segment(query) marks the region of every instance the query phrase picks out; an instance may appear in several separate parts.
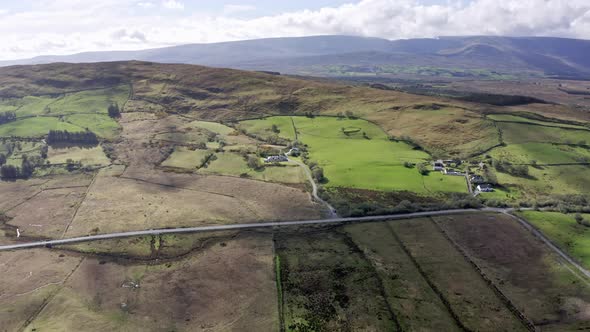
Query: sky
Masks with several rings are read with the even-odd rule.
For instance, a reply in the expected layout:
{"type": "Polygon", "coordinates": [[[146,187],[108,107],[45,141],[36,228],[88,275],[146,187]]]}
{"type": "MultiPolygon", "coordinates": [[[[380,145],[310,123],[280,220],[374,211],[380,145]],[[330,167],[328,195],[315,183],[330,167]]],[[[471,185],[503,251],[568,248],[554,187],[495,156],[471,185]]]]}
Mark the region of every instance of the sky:
{"type": "Polygon", "coordinates": [[[248,1],[228,0],[208,1],[190,0],[0,0],[0,60],[18,59],[42,55],[70,54],[87,51],[132,50],[192,43],[203,43],[273,37],[343,34],[396,39],[467,35],[551,36],[590,39],[590,0],[347,0],[252,0],[248,1]]]}

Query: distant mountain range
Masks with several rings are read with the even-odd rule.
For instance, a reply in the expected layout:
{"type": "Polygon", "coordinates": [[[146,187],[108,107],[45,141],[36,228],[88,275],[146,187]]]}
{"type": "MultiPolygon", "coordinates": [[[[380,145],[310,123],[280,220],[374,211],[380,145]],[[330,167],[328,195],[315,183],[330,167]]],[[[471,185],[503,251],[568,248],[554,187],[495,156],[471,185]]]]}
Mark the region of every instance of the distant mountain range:
{"type": "Polygon", "coordinates": [[[57,62],[70,62],[74,63],[137,60],[167,63],[182,63],[253,70],[277,71],[282,73],[330,76],[355,75],[418,75],[467,77],[474,76],[506,77],[523,76],[555,76],[573,78],[590,78],[590,40],[541,37],[498,37],[484,36],[462,37],[446,37],[431,39],[388,40],[384,39],[348,36],[314,36],[309,37],[261,39],[207,44],[193,44],[136,51],[118,51],[90,52],[61,56],[42,56],[29,59],[0,62],[0,66],[37,64],[57,62]]]}

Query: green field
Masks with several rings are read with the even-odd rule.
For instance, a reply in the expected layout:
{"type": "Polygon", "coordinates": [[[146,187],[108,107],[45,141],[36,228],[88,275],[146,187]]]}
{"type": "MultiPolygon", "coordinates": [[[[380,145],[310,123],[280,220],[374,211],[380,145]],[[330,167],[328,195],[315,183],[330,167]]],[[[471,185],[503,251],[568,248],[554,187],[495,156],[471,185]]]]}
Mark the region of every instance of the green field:
{"type": "Polygon", "coordinates": [[[167,167],[173,167],[196,171],[198,174],[211,175],[220,175],[242,177],[271,182],[292,183],[302,183],[307,181],[306,175],[300,167],[294,164],[284,163],[278,166],[272,165],[267,165],[260,170],[254,170],[248,167],[247,163],[243,156],[237,153],[231,152],[214,153],[217,159],[211,161],[207,166],[196,170],[201,164],[202,158],[214,151],[206,150],[199,150],[193,151],[183,147],[178,147],[161,165],[167,167]]]}
{"type": "Polygon", "coordinates": [[[95,133],[100,137],[111,139],[115,137],[118,132],[119,128],[119,124],[113,119],[107,115],[101,114],[76,114],[70,115],[64,117],[65,121],[82,128],[87,129],[95,133]]]}
{"type": "Polygon", "coordinates": [[[224,125],[220,123],[203,121],[194,121],[190,123],[189,122],[189,126],[200,128],[213,132],[217,134],[225,136],[236,131],[232,128],[224,125]]]}
{"type": "MultiPolygon", "coordinates": [[[[590,268],[590,227],[585,226],[578,224],[575,220],[574,215],[555,212],[525,211],[517,213],[536,227],[553,242],[563,249],[569,254],[584,265],[585,267],[590,268]]],[[[590,214],[586,214],[582,216],[590,223],[590,214]]]]}
{"type": "Polygon", "coordinates": [[[41,137],[46,135],[51,130],[66,130],[72,132],[84,131],[86,129],[67,122],[61,121],[56,117],[34,117],[8,123],[6,124],[0,125],[0,137],[8,137],[12,136],[23,137],[41,137]]]}
{"type": "Polygon", "coordinates": [[[531,164],[534,160],[538,164],[552,164],[575,163],[585,163],[590,162],[590,149],[574,146],[550,144],[548,143],[524,143],[522,144],[512,144],[502,147],[496,148],[489,153],[495,159],[503,160],[518,164],[531,164]]]}
{"type": "Polygon", "coordinates": [[[193,169],[199,167],[202,163],[202,159],[210,152],[207,150],[191,150],[184,147],[177,147],[174,151],[160,166],[193,169]]]}
{"type": "Polygon", "coordinates": [[[78,131],[89,129],[101,137],[110,139],[115,137],[119,128],[118,123],[107,115],[107,109],[110,104],[116,103],[123,107],[129,95],[129,88],[126,84],[110,88],[84,91],[62,95],[57,97],[41,96],[29,96],[19,99],[8,99],[0,100],[0,109],[15,111],[17,116],[17,121],[0,126],[0,136],[36,137],[46,135],[49,130],[59,130],[78,131]]]}
{"type": "Polygon", "coordinates": [[[379,190],[405,190],[422,193],[446,191],[451,192],[466,192],[465,178],[445,176],[432,172],[429,176],[421,176],[415,168],[404,167],[404,162],[419,163],[429,159],[429,155],[422,151],[416,150],[406,143],[390,141],[385,133],[377,126],[364,120],[356,119],[339,119],[335,117],[279,117],[267,118],[260,120],[250,120],[240,123],[240,128],[245,128],[249,132],[263,137],[272,133],[269,128],[274,124],[280,129],[279,136],[289,139],[295,138],[292,129],[294,122],[300,141],[309,146],[310,158],[324,168],[325,174],[328,179],[327,186],[337,186],[379,190]]]}
{"type": "Polygon", "coordinates": [[[504,142],[508,144],[539,143],[551,143],[574,144],[590,144],[590,131],[586,130],[570,129],[547,127],[520,123],[498,122],[497,125],[502,131],[504,142]]]}
{"type": "Polygon", "coordinates": [[[92,90],[83,91],[66,95],[57,99],[48,106],[51,110],[50,114],[59,114],[61,115],[83,113],[100,114],[107,114],[107,109],[110,104],[117,103],[122,109],[129,95],[129,86],[125,85],[121,85],[112,88],[92,90]]]}
{"type": "Polygon", "coordinates": [[[205,174],[211,174],[235,176],[245,176],[254,179],[273,182],[294,183],[300,183],[306,180],[305,175],[300,167],[296,165],[285,164],[281,166],[265,166],[261,171],[256,171],[249,168],[245,159],[239,154],[230,152],[216,153],[217,159],[211,162],[208,167],[199,169],[198,173],[205,174]]]}
{"type": "Polygon", "coordinates": [[[553,194],[561,195],[566,194],[586,194],[590,185],[590,174],[588,166],[546,166],[537,168],[533,167],[529,167],[529,171],[530,177],[526,178],[518,177],[505,173],[495,172],[499,183],[508,187],[512,191],[528,198],[533,198],[545,196],[553,194]]]}
{"type": "Polygon", "coordinates": [[[529,124],[536,124],[544,126],[555,127],[567,128],[580,129],[588,129],[588,127],[577,125],[563,123],[542,121],[518,116],[510,114],[491,114],[486,117],[494,121],[507,122],[515,122],[529,124]]]}
{"type": "Polygon", "coordinates": [[[238,128],[246,130],[249,133],[255,134],[263,138],[275,135],[291,140],[295,140],[295,133],[292,119],[297,119],[294,117],[283,116],[279,117],[269,117],[261,119],[253,120],[248,120],[240,122],[238,128]],[[280,132],[275,134],[272,130],[272,124],[276,125],[280,132]]]}

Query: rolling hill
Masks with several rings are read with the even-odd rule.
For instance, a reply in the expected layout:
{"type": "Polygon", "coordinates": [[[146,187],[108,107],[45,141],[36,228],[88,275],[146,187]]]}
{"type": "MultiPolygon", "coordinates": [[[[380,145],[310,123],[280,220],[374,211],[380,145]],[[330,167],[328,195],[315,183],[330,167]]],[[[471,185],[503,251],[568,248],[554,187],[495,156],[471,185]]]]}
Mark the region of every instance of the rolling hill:
{"type": "Polygon", "coordinates": [[[387,74],[399,73],[401,67],[419,67],[420,75],[435,76],[441,74],[434,69],[448,69],[443,75],[458,76],[481,76],[481,70],[504,74],[519,72],[520,76],[544,76],[578,78],[590,77],[590,60],[586,55],[590,53],[590,41],[560,38],[538,37],[500,37],[484,36],[462,37],[443,37],[435,39],[414,39],[389,41],[385,39],[348,36],[314,36],[310,37],[260,39],[207,44],[193,44],[136,51],[89,52],[63,56],[42,56],[30,59],[0,62],[0,65],[36,64],[58,62],[82,63],[87,62],[136,60],[166,63],[181,63],[254,70],[265,70],[296,74],[308,74],[326,76],[339,76],[352,73],[387,74]]]}

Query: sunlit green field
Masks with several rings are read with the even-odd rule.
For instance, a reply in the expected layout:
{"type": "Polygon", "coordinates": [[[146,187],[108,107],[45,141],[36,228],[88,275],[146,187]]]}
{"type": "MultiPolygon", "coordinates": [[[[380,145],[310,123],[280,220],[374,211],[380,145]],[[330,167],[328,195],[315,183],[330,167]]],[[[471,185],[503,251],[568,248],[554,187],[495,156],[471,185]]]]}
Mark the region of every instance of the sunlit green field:
{"type": "Polygon", "coordinates": [[[564,145],[560,145],[545,143],[524,143],[522,144],[512,144],[492,150],[489,154],[494,158],[504,160],[514,163],[521,164],[530,164],[535,162],[538,164],[554,164],[573,163],[590,162],[590,149],[580,147],[564,145]]]}
{"type": "Polygon", "coordinates": [[[55,117],[35,117],[33,118],[28,118],[0,125],[0,137],[7,137],[11,136],[24,137],[40,137],[46,135],[51,130],[66,130],[74,132],[83,130],[85,129],[70,123],[62,121],[55,117]]]}
{"type": "Polygon", "coordinates": [[[310,159],[318,163],[323,168],[328,181],[325,185],[380,190],[405,190],[422,193],[447,191],[452,192],[466,192],[465,178],[461,177],[443,176],[438,173],[432,173],[427,176],[420,175],[416,169],[404,167],[404,162],[418,163],[427,161],[430,157],[427,153],[414,149],[406,143],[390,141],[385,133],[377,126],[367,121],[359,119],[341,119],[334,117],[288,117],[280,116],[256,120],[249,120],[240,123],[240,127],[244,128],[249,132],[263,137],[272,133],[270,129],[274,123],[280,131],[279,136],[293,140],[294,134],[292,128],[294,123],[299,141],[309,146],[310,159]]]}
{"type": "MultiPolygon", "coordinates": [[[[540,230],[551,240],[587,267],[590,268],[590,227],[584,226],[577,223],[573,214],[565,214],[557,212],[523,211],[518,214],[523,217],[540,230]]],[[[590,223],[590,214],[586,214],[582,216],[590,223]]]]}
{"type": "Polygon", "coordinates": [[[119,129],[118,123],[107,115],[107,110],[109,105],[116,103],[122,108],[129,96],[129,88],[126,84],[110,88],[84,91],[57,96],[29,96],[18,99],[6,99],[0,100],[0,111],[15,111],[18,120],[11,123],[0,125],[0,136],[37,137],[46,135],[49,130],[57,130],[80,131],[87,129],[92,131],[101,137],[110,139],[115,137],[119,129]]]}
{"type": "Polygon", "coordinates": [[[532,125],[521,123],[516,123],[498,122],[497,125],[502,131],[504,141],[508,144],[539,143],[564,143],[571,144],[590,143],[590,131],[586,130],[570,129],[547,127],[536,125],[532,125]]]}

